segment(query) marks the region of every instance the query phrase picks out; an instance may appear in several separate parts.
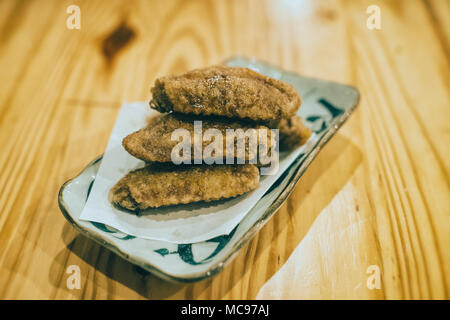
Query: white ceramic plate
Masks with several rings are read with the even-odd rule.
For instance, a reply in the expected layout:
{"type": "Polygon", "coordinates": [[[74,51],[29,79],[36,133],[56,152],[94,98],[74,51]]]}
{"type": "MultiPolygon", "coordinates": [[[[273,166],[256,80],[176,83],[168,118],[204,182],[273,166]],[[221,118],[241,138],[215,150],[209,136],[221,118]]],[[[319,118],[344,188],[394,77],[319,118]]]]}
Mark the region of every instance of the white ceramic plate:
{"type": "Polygon", "coordinates": [[[308,78],[289,72],[283,71],[265,63],[243,58],[233,58],[226,61],[226,65],[247,67],[269,76],[279,79],[293,85],[302,97],[302,105],[299,112],[305,122],[319,137],[318,142],[305,150],[258,202],[229,235],[220,236],[203,242],[188,244],[179,244],[143,239],[128,235],[102,224],[80,220],[79,216],[88,197],[102,158],[101,156],[92,162],[76,177],[64,183],[59,192],[58,200],[61,211],[67,220],[83,234],[111,250],[123,258],[165,279],[181,282],[197,281],[218,273],[225,265],[231,261],[241,247],[251,239],[272,216],[286,199],[303,173],[320,150],[346,120],[360,101],[358,90],[353,87],[321,80],[308,78]]]}

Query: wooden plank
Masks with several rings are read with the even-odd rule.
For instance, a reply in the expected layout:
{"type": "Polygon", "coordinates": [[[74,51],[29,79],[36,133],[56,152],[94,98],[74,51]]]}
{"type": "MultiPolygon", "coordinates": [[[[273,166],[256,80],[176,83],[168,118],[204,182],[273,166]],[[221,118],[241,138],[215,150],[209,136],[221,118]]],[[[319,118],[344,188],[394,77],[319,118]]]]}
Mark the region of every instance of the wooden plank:
{"type": "Polygon", "coordinates": [[[367,9],[372,1],[107,1],[79,1],[82,17],[80,30],[68,30],[65,25],[69,1],[6,1],[0,2],[0,138],[3,149],[0,156],[0,297],[9,299],[42,298],[74,299],[211,298],[219,299],[276,298],[404,299],[449,298],[450,253],[445,246],[450,242],[449,137],[449,74],[447,1],[377,1],[381,11],[381,30],[366,29],[367,9]],[[149,100],[149,87],[157,76],[217,63],[232,55],[253,56],[302,74],[355,85],[362,93],[360,108],[318,156],[277,214],[218,276],[189,286],[171,284],[146,273],[77,233],[63,218],[55,201],[60,184],[76,174],[92,159],[103,152],[122,101],[149,100]],[[103,43],[110,34],[123,26],[134,35],[119,48],[104,55],[103,43]],[[82,289],[68,290],[66,268],[70,265],[81,266],[82,289]],[[369,290],[367,268],[373,264],[381,269],[381,289],[369,290]]]}

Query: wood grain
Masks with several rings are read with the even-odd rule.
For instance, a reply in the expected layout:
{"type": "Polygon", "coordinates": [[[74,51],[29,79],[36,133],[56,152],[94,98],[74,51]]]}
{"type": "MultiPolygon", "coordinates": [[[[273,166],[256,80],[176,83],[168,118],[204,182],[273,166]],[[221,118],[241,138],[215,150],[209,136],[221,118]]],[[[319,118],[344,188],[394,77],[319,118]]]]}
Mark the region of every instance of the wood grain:
{"type": "Polygon", "coordinates": [[[0,7],[0,145],[0,299],[171,299],[175,298],[204,299],[290,298],[295,299],[448,299],[450,288],[450,178],[449,19],[450,1],[375,1],[381,9],[382,30],[368,30],[366,9],[373,1],[196,1],[21,1],[3,0],[0,7]],[[171,284],[146,273],[77,233],[60,214],[57,203],[57,192],[62,183],[76,174],[92,159],[103,152],[122,101],[149,100],[149,88],[155,77],[221,62],[232,55],[253,56],[301,74],[355,85],[361,91],[362,99],[358,110],[315,160],[277,214],[218,276],[192,285],[171,284]],[[81,30],[66,29],[66,6],[77,3],[81,9],[81,30]],[[82,285],[80,290],[68,290],[66,269],[70,264],[81,267],[82,285]],[[370,290],[366,285],[369,265],[378,265],[381,271],[381,289],[370,290]],[[116,41],[112,35],[123,27],[133,34],[125,41],[116,41]],[[114,50],[105,54],[105,41],[113,41],[114,50]]]}

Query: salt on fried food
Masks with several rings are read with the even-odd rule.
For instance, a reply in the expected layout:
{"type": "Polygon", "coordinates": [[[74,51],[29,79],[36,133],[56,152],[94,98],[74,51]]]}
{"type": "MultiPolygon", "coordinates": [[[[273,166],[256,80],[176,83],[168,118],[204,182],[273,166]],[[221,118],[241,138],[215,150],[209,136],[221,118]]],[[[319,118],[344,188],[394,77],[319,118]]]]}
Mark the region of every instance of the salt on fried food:
{"type": "Polygon", "coordinates": [[[296,91],[291,85],[270,77],[265,76],[247,68],[222,66],[218,65],[201,69],[196,69],[180,75],[162,77],[156,80],[154,86],[151,90],[152,94],[151,107],[161,112],[167,112],[174,111],[187,114],[202,115],[216,115],[225,117],[258,120],[273,120],[291,117],[295,115],[301,103],[301,99],[296,91]]]}

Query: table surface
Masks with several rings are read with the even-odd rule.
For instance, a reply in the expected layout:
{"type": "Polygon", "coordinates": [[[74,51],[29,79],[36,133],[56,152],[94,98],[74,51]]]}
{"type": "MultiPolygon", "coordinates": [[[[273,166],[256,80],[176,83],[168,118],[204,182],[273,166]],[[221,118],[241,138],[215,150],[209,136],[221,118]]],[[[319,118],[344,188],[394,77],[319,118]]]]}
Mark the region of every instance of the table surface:
{"type": "Polygon", "coordinates": [[[414,1],[376,1],[380,9],[381,29],[370,30],[365,23],[370,16],[365,9],[375,1],[182,1],[74,1],[81,9],[81,29],[67,29],[67,8],[73,1],[4,1],[0,2],[0,142],[3,147],[0,159],[0,298],[17,299],[185,299],[244,299],[267,298],[300,299],[313,298],[404,299],[449,298],[450,286],[450,173],[449,78],[450,0],[414,1]],[[360,90],[362,98],[358,110],[321,152],[301,179],[288,199],[271,220],[240,252],[232,263],[214,278],[187,285],[168,283],[138,268],[76,232],[64,219],[57,206],[57,193],[63,182],[79,173],[86,164],[104,151],[122,101],[142,101],[150,98],[149,88],[156,77],[214,64],[236,55],[254,57],[305,75],[354,85],[360,90]],[[81,288],[72,290],[67,287],[69,265],[80,266],[81,288]]]}

